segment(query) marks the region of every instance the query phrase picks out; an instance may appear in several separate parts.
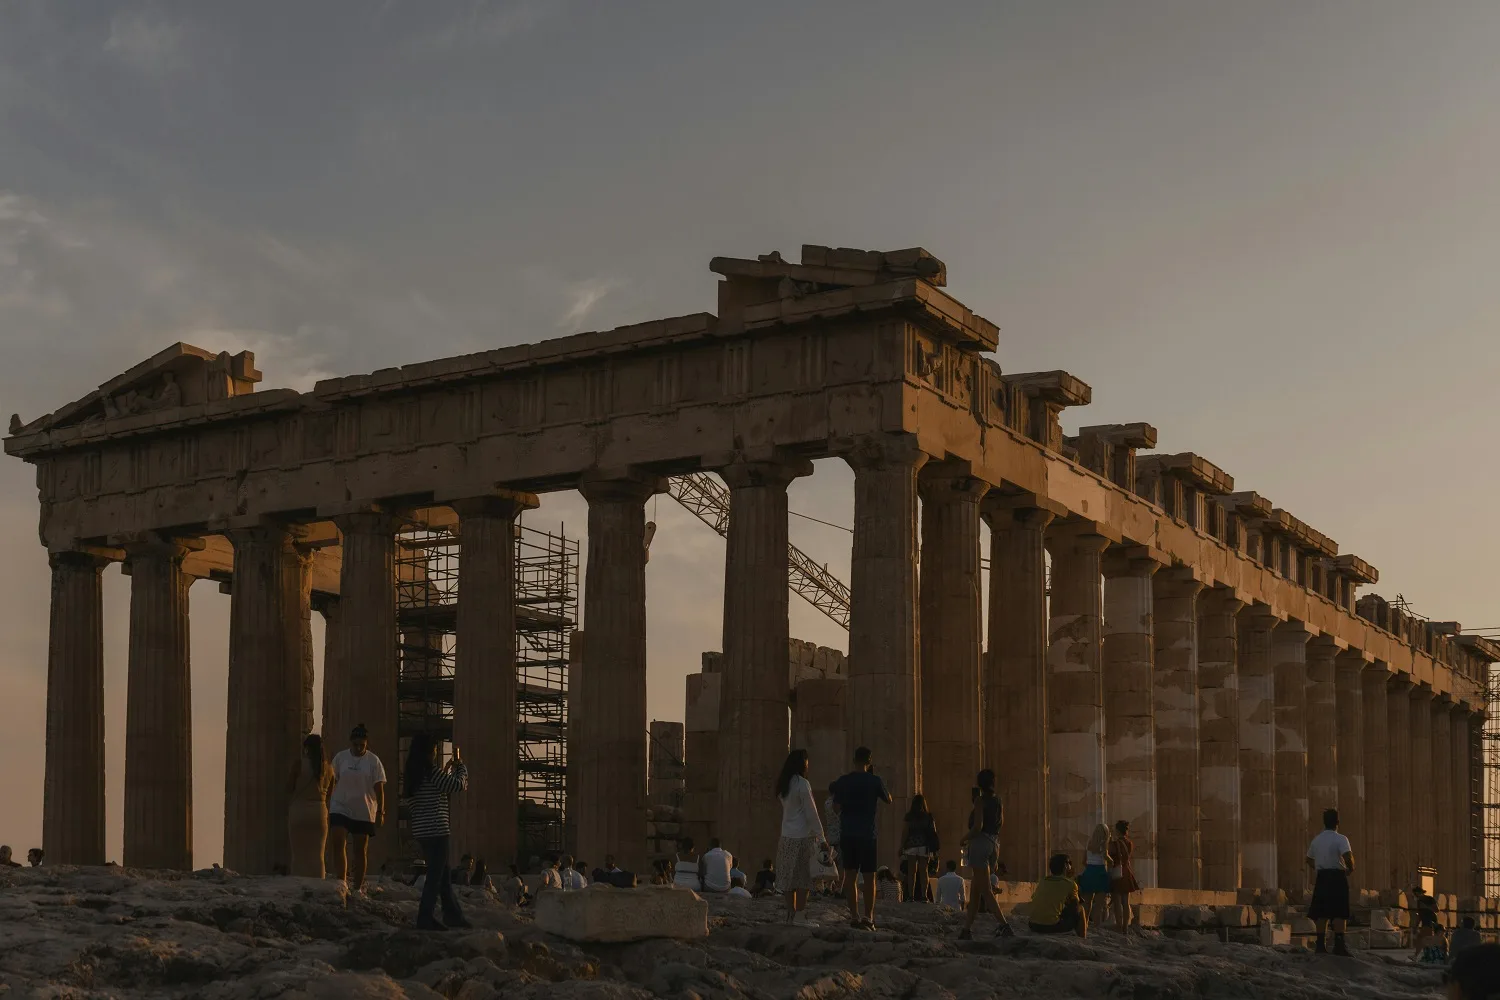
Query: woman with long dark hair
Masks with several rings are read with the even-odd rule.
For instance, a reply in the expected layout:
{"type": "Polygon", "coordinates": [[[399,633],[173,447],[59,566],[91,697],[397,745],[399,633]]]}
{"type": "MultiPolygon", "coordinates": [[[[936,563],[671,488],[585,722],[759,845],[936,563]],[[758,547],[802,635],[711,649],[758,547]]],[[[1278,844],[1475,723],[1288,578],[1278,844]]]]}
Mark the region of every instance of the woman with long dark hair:
{"type": "Polygon", "coordinates": [[[996,857],[1000,832],[1003,822],[1002,807],[995,790],[996,777],[992,770],[984,769],[975,777],[978,793],[970,818],[968,831],[963,838],[970,870],[969,902],[965,925],[960,934],[960,939],[971,939],[973,926],[980,912],[986,908],[993,912],[1000,924],[999,932],[1000,936],[1013,936],[1014,932],[1001,912],[993,890],[991,871],[996,857]]]}
{"type": "Polygon", "coordinates": [[[450,856],[449,796],[467,788],[468,768],[462,761],[459,748],[454,745],[451,759],[440,768],[436,764],[437,745],[429,733],[418,733],[412,738],[403,775],[403,794],[409,802],[409,831],[421,846],[426,862],[426,873],[417,918],[417,928],[441,930],[451,926],[470,927],[453,892],[450,856]],[[435,904],[441,900],[444,922],[438,922],[433,915],[435,904]]]}
{"type": "Polygon", "coordinates": [[[290,875],[321,879],[325,874],[325,849],[328,832],[328,814],[327,803],[334,781],[333,771],[326,759],[321,737],[317,734],[309,734],[304,739],[296,768],[290,779],[291,799],[288,812],[288,830],[291,852],[290,875]]]}
{"type": "Polygon", "coordinates": [[[910,875],[910,884],[906,891],[906,899],[914,901],[928,901],[928,858],[937,854],[940,844],[934,818],[922,794],[914,795],[905,817],[905,830],[901,852],[905,871],[910,875]]]}
{"type": "Polygon", "coordinates": [[[1128,835],[1130,823],[1122,819],[1115,822],[1115,836],[1110,840],[1108,850],[1110,858],[1111,894],[1110,908],[1116,917],[1121,935],[1127,934],[1131,916],[1129,897],[1135,891],[1141,888],[1132,868],[1133,843],[1128,835]]]}
{"type": "Polygon", "coordinates": [[[775,866],[777,890],[786,897],[786,917],[788,925],[794,922],[796,913],[805,908],[808,895],[814,884],[811,869],[814,852],[828,849],[808,777],[809,759],[806,751],[798,749],[790,752],[778,777],[776,789],[782,805],[782,827],[775,866]]]}

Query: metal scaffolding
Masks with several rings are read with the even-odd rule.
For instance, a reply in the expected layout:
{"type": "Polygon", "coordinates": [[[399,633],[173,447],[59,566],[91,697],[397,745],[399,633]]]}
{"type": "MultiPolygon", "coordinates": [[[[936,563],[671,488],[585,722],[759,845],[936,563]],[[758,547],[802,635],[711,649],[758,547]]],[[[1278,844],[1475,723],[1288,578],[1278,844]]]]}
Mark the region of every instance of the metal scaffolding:
{"type": "Polygon", "coordinates": [[[1500,665],[1491,664],[1487,669],[1486,682],[1486,711],[1479,742],[1479,773],[1474,778],[1474,784],[1483,784],[1478,790],[1482,795],[1480,813],[1480,867],[1485,896],[1500,896],[1500,665]]]}
{"type": "MultiPolygon", "coordinates": [[[[517,753],[520,857],[562,848],[567,736],[568,639],[578,617],[579,543],[559,531],[540,530],[518,523],[515,549],[517,701],[517,753]]],[[[453,700],[462,542],[455,524],[413,523],[398,535],[396,555],[398,648],[398,740],[403,762],[412,736],[425,730],[441,741],[440,754],[446,755],[453,733],[453,700]]],[[[401,815],[399,836],[403,855],[416,856],[401,815]]]]}

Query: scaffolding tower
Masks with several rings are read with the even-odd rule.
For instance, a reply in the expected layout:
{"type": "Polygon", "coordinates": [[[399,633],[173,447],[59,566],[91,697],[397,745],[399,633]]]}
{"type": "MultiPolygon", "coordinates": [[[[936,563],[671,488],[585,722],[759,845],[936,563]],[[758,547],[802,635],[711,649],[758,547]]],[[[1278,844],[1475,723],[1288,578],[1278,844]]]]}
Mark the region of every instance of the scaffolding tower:
{"type": "Polygon", "coordinates": [[[1481,855],[1479,861],[1485,896],[1500,896],[1500,665],[1491,664],[1486,670],[1486,709],[1480,737],[1480,774],[1474,776],[1474,783],[1479,783],[1482,774],[1480,830],[1481,855]]]}
{"type": "MultiPolygon", "coordinates": [[[[567,743],[568,640],[577,620],[579,544],[563,532],[534,529],[518,521],[515,542],[518,816],[518,850],[521,857],[562,849],[567,743]]],[[[398,650],[398,738],[402,763],[413,735],[425,731],[440,742],[440,757],[446,757],[452,741],[461,548],[457,526],[431,520],[411,523],[397,537],[396,555],[398,650]]],[[[401,853],[412,858],[419,853],[407,833],[405,813],[399,819],[401,853]]]]}

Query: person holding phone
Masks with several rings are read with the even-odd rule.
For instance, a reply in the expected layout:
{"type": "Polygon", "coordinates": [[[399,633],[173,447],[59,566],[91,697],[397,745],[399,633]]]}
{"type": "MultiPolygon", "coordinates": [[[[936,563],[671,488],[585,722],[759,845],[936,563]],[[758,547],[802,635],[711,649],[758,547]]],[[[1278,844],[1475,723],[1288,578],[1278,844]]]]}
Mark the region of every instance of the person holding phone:
{"type": "Polygon", "coordinates": [[[419,929],[444,930],[450,927],[471,927],[452,889],[450,850],[449,797],[467,789],[468,771],[458,746],[453,746],[451,758],[440,768],[436,764],[437,745],[430,734],[419,733],[412,738],[405,769],[403,790],[409,802],[409,826],[411,834],[421,847],[426,861],[427,874],[423,887],[416,924],[419,929]],[[440,923],[434,916],[434,907],[441,901],[444,920],[440,923]]]}

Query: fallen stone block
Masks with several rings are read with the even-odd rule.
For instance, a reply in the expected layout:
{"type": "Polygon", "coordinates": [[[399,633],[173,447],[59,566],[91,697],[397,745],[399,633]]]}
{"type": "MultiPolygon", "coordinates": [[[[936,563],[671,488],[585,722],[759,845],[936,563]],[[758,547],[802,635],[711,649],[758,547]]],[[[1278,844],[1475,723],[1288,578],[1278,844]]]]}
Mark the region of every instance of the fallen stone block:
{"type": "Polygon", "coordinates": [[[1220,926],[1232,928],[1243,928],[1256,926],[1258,922],[1258,916],[1253,906],[1245,905],[1233,905],[1215,907],[1215,919],[1220,926]]]}
{"type": "Polygon", "coordinates": [[[1397,949],[1406,947],[1403,934],[1399,931],[1390,931],[1370,930],[1369,935],[1369,949],[1397,949]]]}
{"type": "Polygon", "coordinates": [[[1373,909],[1369,912],[1369,926],[1372,932],[1389,932],[1397,930],[1397,926],[1391,918],[1391,911],[1383,908],[1373,909]]]}
{"type": "Polygon", "coordinates": [[[1295,916],[1289,919],[1288,923],[1293,934],[1300,935],[1312,935],[1316,933],[1316,927],[1314,921],[1302,916],[1295,916]]]}
{"type": "Polygon", "coordinates": [[[1224,939],[1226,943],[1249,944],[1257,944],[1261,943],[1259,927],[1246,927],[1244,928],[1225,928],[1224,939]]]}
{"type": "Polygon", "coordinates": [[[1164,906],[1143,903],[1132,906],[1134,926],[1145,928],[1161,928],[1164,906]]]}
{"type": "Polygon", "coordinates": [[[580,891],[569,892],[554,890],[545,891],[537,895],[535,924],[540,930],[575,941],[623,942],[657,938],[691,939],[707,937],[707,902],[690,890],[673,887],[645,887],[632,889],[592,886],[580,891]]]}
{"type": "Polygon", "coordinates": [[[1290,926],[1282,923],[1262,923],[1259,928],[1259,942],[1265,946],[1289,946],[1292,942],[1292,935],[1290,926]]]}

